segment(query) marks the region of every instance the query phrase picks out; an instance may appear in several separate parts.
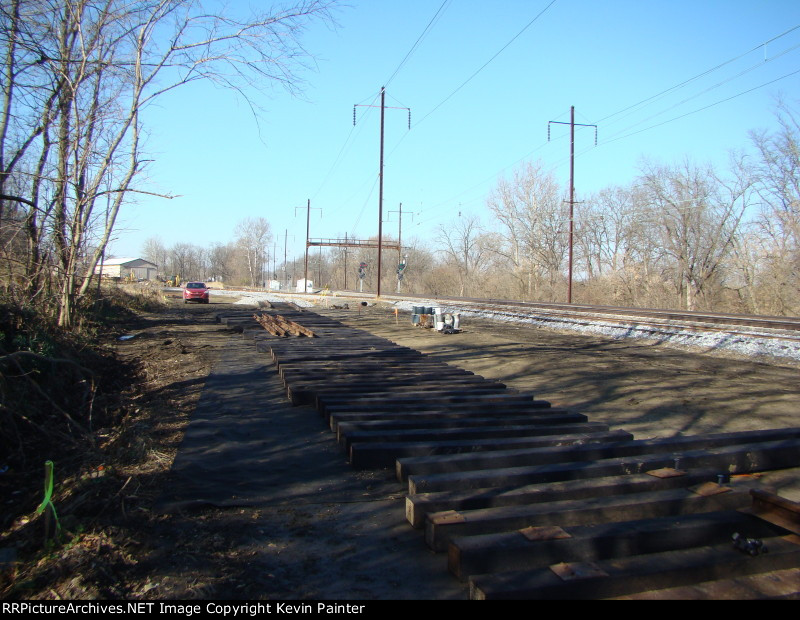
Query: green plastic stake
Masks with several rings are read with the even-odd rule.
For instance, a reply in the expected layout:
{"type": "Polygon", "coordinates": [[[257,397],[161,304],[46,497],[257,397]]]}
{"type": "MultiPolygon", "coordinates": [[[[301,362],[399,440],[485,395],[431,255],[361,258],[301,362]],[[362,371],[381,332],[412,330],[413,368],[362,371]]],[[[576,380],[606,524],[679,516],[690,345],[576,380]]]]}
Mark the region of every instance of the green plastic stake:
{"type": "Polygon", "coordinates": [[[52,501],[52,496],[54,481],[54,463],[49,460],[45,462],[45,466],[44,499],[36,511],[37,514],[41,514],[48,508],[50,509],[55,519],[56,525],[56,532],[60,533],[61,528],[55,507],[52,501]]]}

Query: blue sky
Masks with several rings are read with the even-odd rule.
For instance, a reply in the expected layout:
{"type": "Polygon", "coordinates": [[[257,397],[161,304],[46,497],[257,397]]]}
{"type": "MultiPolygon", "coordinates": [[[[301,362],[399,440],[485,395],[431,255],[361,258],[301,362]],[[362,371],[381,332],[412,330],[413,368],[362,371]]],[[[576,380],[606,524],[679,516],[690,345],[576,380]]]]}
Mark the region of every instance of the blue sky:
{"type": "Polygon", "coordinates": [[[724,167],[730,149],[749,149],[748,131],[775,128],[775,97],[800,102],[800,27],[800,1],[789,0],[495,0],[351,0],[337,12],[337,28],[315,23],[302,37],[306,49],[315,56],[316,70],[304,72],[305,92],[299,99],[279,89],[256,99],[263,110],[257,123],[245,101],[233,93],[199,82],[168,95],[147,113],[149,172],[148,190],[179,195],[176,199],[140,198],[123,212],[110,253],[117,256],[138,256],[146,239],[158,236],[167,246],[184,241],[207,245],[232,241],[236,224],[246,217],[264,217],[271,223],[280,259],[287,230],[289,257],[304,252],[306,200],[311,200],[311,237],[368,236],[377,234],[379,129],[378,103],[381,86],[386,85],[386,106],[411,109],[411,130],[405,109],[386,109],[384,196],[384,233],[397,233],[399,203],[403,204],[403,238],[432,242],[439,227],[453,218],[474,214],[491,227],[485,200],[500,176],[510,176],[523,162],[541,160],[567,190],[569,173],[569,127],[555,124],[547,141],[548,121],[569,122],[570,106],[575,106],[576,123],[598,124],[598,145],[590,128],[576,130],[575,186],[579,197],[612,185],[630,184],[643,157],[670,164],[685,157],[724,167]],[[438,16],[406,62],[396,70],[439,10],[438,16]],[[352,125],[354,104],[358,104],[356,127],[352,125]]]}

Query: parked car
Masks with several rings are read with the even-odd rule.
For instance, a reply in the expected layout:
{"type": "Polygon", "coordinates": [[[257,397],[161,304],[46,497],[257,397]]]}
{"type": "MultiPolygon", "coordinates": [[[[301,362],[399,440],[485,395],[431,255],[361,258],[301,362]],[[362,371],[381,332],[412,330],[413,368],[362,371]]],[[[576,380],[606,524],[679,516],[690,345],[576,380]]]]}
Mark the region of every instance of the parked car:
{"type": "Polygon", "coordinates": [[[209,303],[209,291],[204,282],[188,282],[183,289],[183,295],[184,303],[188,303],[190,301],[196,301],[202,303],[209,303]]]}

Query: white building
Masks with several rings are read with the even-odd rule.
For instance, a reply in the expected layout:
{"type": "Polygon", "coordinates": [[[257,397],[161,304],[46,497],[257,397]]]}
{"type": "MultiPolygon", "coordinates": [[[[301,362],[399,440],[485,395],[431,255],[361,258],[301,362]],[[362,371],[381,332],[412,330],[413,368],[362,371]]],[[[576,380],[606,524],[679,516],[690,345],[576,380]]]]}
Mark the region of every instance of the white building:
{"type": "Polygon", "coordinates": [[[308,293],[313,292],[313,281],[309,280],[299,279],[296,284],[296,292],[300,293],[304,292],[308,293]]]}
{"type": "Polygon", "coordinates": [[[103,277],[114,278],[123,278],[141,280],[155,280],[159,266],[140,258],[108,258],[103,261],[101,270],[101,263],[95,267],[95,274],[99,274],[103,277]]]}

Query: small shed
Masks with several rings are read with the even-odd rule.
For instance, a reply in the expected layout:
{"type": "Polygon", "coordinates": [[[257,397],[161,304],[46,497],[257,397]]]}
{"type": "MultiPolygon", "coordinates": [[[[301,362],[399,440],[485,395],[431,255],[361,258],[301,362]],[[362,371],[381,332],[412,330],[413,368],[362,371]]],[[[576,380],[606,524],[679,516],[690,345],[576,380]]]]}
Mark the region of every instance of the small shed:
{"type": "Polygon", "coordinates": [[[303,292],[310,293],[308,292],[313,292],[313,281],[309,280],[299,279],[296,284],[296,292],[300,293],[303,292]]]}
{"type": "Polygon", "coordinates": [[[137,280],[152,280],[156,279],[158,269],[157,265],[141,258],[108,258],[103,261],[101,271],[101,263],[95,267],[95,274],[99,274],[103,277],[114,278],[133,278],[137,280]]]}

